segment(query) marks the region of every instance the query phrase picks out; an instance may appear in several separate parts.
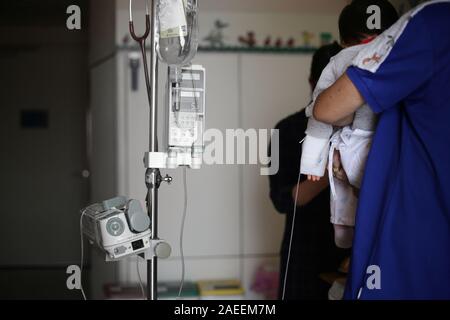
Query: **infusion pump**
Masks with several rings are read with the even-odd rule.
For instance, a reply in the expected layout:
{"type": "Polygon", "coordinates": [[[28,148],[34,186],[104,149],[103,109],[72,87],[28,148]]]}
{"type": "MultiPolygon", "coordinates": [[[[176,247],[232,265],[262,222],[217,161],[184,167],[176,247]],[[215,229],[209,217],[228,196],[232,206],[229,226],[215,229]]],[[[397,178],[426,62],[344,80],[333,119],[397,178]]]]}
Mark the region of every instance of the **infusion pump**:
{"type": "Polygon", "coordinates": [[[81,222],[82,232],[87,236],[91,243],[95,243],[98,247],[106,253],[106,261],[112,261],[119,260],[129,256],[140,254],[147,258],[154,256],[162,258],[166,258],[170,256],[171,250],[170,246],[164,240],[158,239],[151,239],[151,232],[150,230],[151,222],[148,216],[143,209],[139,201],[134,199],[130,199],[120,196],[91,205],[82,210],[82,218],[81,222]]]}
{"type": "Polygon", "coordinates": [[[83,208],[82,226],[83,233],[94,243],[106,253],[108,258],[114,260],[133,254],[137,254],[144,251],[150,247],[150,219],[143,210],[139,201],[122,197],[117,197],[90,206],[84,209],[83,208]]]}
{"type": "Polygon", "coordinates": [[[155,152],[146,154],[145,161],[147,168],[176,168],[179,166],[188,166],[194,169],[201,168],[204,144],[203,137],[205,129],[205,70],[202,66],[196,65],[186,67],[169,67],[168,80],[166,94],[166,115],[165,138],[165,146],[166,152],[155,152]]]}

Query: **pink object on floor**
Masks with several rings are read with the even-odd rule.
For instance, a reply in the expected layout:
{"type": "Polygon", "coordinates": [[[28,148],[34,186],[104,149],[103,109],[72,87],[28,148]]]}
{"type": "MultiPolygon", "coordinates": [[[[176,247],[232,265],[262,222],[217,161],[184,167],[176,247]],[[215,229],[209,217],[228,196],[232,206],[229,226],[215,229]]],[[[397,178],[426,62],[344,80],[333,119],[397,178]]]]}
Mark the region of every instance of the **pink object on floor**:
{"type": "Polygon", "coordinates": [[[272,300],[277,300],[279,281],[279,271],[274,267],[270,265],[262,265],[257,269],[251,289],[255,292],[263,295],[265,299],[272,300]]]}

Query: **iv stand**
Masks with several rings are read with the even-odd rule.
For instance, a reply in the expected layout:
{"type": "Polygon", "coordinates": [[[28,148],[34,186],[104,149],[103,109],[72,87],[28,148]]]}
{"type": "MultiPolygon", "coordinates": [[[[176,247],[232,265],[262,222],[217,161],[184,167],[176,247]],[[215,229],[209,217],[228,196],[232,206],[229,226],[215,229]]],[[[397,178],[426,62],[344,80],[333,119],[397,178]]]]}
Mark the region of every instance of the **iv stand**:
{"type": "MultiPolygon", "coordinates": [[[[151,4],[151,20],[148,5],[146,7],[146,28],[145,33],[141,36],[135,35],[132,13],[132,0],[129,1],[129,12],[130,16],[129,25],[131,35],[133,39],[139,43],[143,58],[144,66],[144,72],[147,90],[148,100],[150,109],[149,126],[149,151],[145,154],[158,154],[157,125],[158,87],[158,57],[156,48],[157,26],[157,12],[159,0],[148,0],[151,4]],[[151,47],[150,58],[150,69],[147,65],[146,47],[145,42],[149,34],[150,36],[151,47]]],[[[170,184],[173,178],[167,175],[163,178],[159,169],[153,165],[148,165],[149,161],[145,161],[146,165],[145,181],[147,188],[147,194],[146,198],[147,210],[151,223],[151,242],[159,243],[158,232],[158,192],[161,182],[166,182],[170,184]]],[[[164,248],[156,251],[156,246],[150,257],[143,256],[147,261],[147,300],[157,300],[157,256],[165,257],[164,248]]]]}
{"type": "MultiPolygon", "coordinates": [[[[158,151],[157,130],[158,78],[158,59],[156,49],[157,18],[156,15],[158,4],[158,0],[151,0],[151,19],[147,2],[146,4],[146,26],[145,33],[141,36],[135,35],[132,13],[132,0],[129,0],[129,12],[130,16],[129,25],[130,33],[133,39],[139,43],[142,55],[147,93],[150,110],[149,125],[149,153],[154,153],[158,151]],[[148,69],[147,63],[146,46],[145,41],[150,33],[151,50],[150,55],[150,68],[148,69]]],[[[145,181],[147,188],[146,202],[148,215],[150,216],[151,226],[151,242],[159,240],[157,235],[158,229],[158,191],[161,181],[171,182],[171,177],[162,178],[159,169],[146,165],[145,181]]],[[[147,261],[147,300],[157,300],[157,256],[154,251],[149,258],[144,257],[147,261]]]]}
{"type": "MultiPolygon", "coordinates": [[[[151,91],[149,99],[150,101],[150,115],[149,152],[158,152],[157,137],[157,126],[158,84],[158,60],[156,48],[157,16],[156,18],[157,6],[157,0],[151,0],[151,15],[152,13],[150,40],[151,44],[150,67],[150,81],[151,91]]],[[[158,238],[157,234],[158,230],[158,190],[161,180],[160,170],[157,168],[147,168],[145,177],[145,181],[148,189],[147,198],[147,210],[151,220],[151,239],[153,240],[158,238]]],[[[151,260],[147,260],[147,300],[157,300],[157,258],[154,254],[151,260]]]]}

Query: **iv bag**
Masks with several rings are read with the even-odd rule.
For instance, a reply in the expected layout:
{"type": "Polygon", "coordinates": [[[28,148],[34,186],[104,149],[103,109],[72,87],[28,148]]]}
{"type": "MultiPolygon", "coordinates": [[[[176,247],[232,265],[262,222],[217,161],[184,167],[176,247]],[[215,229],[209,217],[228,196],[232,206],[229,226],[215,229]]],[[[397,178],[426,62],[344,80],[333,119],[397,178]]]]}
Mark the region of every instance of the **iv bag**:
{"type": "Polygon", "coordinates": [[[198,9],[197,0],[158,0],[158,10],[157,14],[158,20],[158,29],[157,50],[159,58],[163,62],[173,66],[183,66],[188,64],[197,52],[198,42],[198,9]]]}

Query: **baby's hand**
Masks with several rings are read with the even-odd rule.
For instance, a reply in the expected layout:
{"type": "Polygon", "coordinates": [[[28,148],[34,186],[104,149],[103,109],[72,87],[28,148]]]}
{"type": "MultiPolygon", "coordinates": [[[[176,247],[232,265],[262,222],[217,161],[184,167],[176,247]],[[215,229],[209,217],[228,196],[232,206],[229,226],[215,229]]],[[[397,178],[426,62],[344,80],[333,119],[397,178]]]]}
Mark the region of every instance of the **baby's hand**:
{"type": "Polygon", "coordinates": [[[310,182],[311,181],[315,182],[320,180],[321,178],[320,176],[308,175],[307,178],[310,182]]]}
{"type": "Polygon", "coordinates": [[[336,149],[333,155],[333,171],[332,173],[334,177],[346,183],[349,183],[347,175],[345,171],[342,166],[340,155],[339,151],[337,150],[336,149]]]}
{"type": "Polygon", "coordinates": [[[335,150],[333,156],[333,167],[334,169],[338,169],[340,170],[342,166],[341,164],[340,153],[338,150],[335,150]]]}

